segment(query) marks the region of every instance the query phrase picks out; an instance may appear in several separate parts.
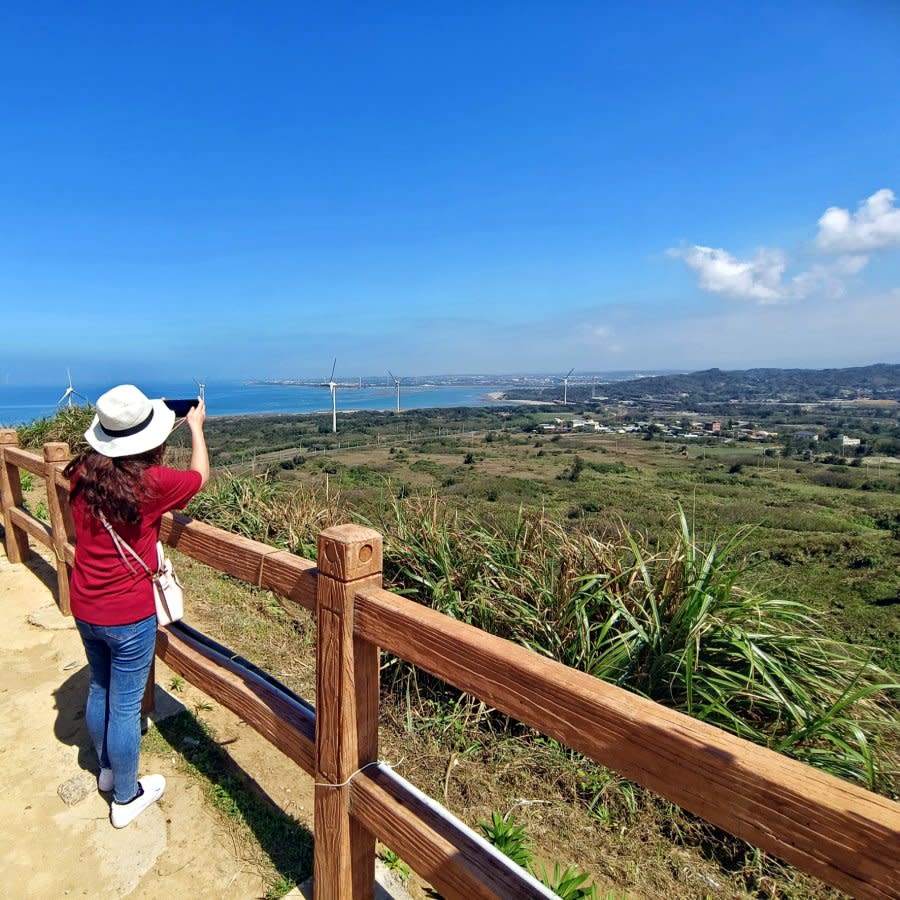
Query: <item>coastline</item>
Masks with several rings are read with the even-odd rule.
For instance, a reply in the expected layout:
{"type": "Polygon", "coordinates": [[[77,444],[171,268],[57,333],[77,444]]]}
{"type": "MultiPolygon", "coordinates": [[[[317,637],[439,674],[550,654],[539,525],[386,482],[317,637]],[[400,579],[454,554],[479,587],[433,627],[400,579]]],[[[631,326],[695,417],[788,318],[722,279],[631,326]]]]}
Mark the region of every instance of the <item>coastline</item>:
{"type": "MultiPolygon", "coordinates": [[[[210,418],[257,416],[325,415],[331,413],[331,400],[328,390],[320,386],[243,384],[238,382],[214,383],[206,384],[207,411],[210,418]]],[[[501,385],[410,385],[401,388],[401,411],[432,409],[486,407],[517,403],[506,398],[501,385]]],[[[5,387],[0,390],[0,422],[5,427],[15,427],[53,416],[58,408],[59,392],[45,386],[19,388],[5,387]]],[[[395,410],[395,391],[384,386],[373,386],[360,389],[337,388],[337,405],[339,414],[366,411],[386,414],[395,410]]],[[[147,396],[187,397],[196,395],[196,386],[178,382],[164,384],[159,382],[141,385],[147,396]]],[[[106,386],[86,385],[80,395],[92,398],[102,393],[106,386]]]]}
{"type": "Polygon", "coordinates": [[[543,406],[552,405],[552,401],[548,401],[521,399],[509,399],[503,390],[486,393],[485,398],[489,401],[493,403],[511,406],[543,406]]]}

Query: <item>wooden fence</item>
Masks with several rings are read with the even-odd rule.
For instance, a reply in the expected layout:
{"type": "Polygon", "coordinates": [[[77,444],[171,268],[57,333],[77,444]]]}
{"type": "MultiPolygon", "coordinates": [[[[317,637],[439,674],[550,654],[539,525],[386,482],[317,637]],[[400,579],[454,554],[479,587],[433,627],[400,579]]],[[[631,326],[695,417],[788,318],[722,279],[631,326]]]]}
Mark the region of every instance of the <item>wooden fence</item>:
{"type": "MultiPolygon", "coordinates": [[[[378,761],[379,653],[388,652],[406,660],[743,839],[853,895],[866,898],[900,897],[900,804],[615,687],[387,591],[381,588],[382,540],[378,532],[350,524],[327,529],[318,538],[318,564],[177,514],[163,519],[162,539],[183,554],[315,612],[317,627],[316,710],[265,674],[186,626],[160,629],[156,653],[168,666],[241,717],[315,778],[314,863],[316,898],[372,898],[376,835],[448,898],[531,898],[555,896],[448,812],[378,761]]],[[[67,480],[60,473],[69,452],[65,444],[46,444],[41,456],[18,449],[14,431],[0,431],[0,483],[7,555],[13,563],[28,559],[29,537],[53,549],[57,562],[60,607],[68,613],[68,569],[75,559],[67,480]],[[23,508],[19,468],[46,480],[49,527],[23,508]]]]}

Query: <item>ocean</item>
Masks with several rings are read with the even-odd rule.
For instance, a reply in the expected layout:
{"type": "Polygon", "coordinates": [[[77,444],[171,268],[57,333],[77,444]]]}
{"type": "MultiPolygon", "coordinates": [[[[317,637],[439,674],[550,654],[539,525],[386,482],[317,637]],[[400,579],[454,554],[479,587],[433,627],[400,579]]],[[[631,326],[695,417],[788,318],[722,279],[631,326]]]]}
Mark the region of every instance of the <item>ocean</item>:
{"type": "MultiPolygon", "coordinates": [[[[222,416],[273,413],[322,413],[331,411],[330,393],[327,387],[219,381],[207,383],[205,392],[208,416],[222,416]]],[[[487,384],[467,385],[401,384],[401,410],[408,409],[487,406],[495,403],[488,394],[510,388],[508,380],[505,384],[487,384]]],[[[30,422],[53,414],[65,386],[56,387],[0,385],[0,425],[8,427],[30,422]]],[[[337,388],[337,408],[339,413],[355,410],[394,410],[396,402],[395,386],[386,384],[337,388]]],[[[140,383],[141,389],[150,397],[188,398],[198,394],[195,382],[140,383]]],[[[93,403],[110,385],[76,385],[76,389],[93,403]]],[[[85,402],[76,397],[75,402],[85,402]]]]}

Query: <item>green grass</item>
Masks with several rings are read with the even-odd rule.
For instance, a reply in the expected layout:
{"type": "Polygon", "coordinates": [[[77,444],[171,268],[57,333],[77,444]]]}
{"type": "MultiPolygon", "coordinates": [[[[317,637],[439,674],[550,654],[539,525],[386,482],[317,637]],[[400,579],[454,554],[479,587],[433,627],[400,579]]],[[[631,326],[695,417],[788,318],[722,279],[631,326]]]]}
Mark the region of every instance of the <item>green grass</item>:
{"type": "MultiPolygon", "coordinates": [[[[435,492],[394,494],[387,483],[368,516],[323,500],[313,492],[283,494],[268,478],[238,479],[229,475],[191,510],[217,524],[284,548],[308,553],[322,524],[352,516],[378,529],[385,537],[385,584],[452,617],[533,648],[537,652],[871,788],[892,792],[898,768],[892,677],[873,663],[870,652],[823,636],[810,610],[801,604],[751,588],[745,548],[753,530],[739,530],[727,538],[702,538],[692,529],[685,514],[671,515],[658,540],[622,526],[606,527],[600,536],[582,522],[575,528],[544,512],[467,510],[443,501],[435,492]]],[[[385,672],[401,692],[422,694],[422,684],[408,685],[409,667],[393,662],[385,672]]],[[[444,689],[433,687],[442,702],[452,702],[444,689]]]]}
{"type": "MultiPolygon", "coordinates": [[[[400,445],[314,456],[258,479],[221,477],[191,508],[195,516],[312,558],[320,528],[348,519],[371,522],[385,533],[387,583],[438,608],[830,771],[891,794],[896,792],[897,749],[895,672],[900,668],[900,516],[897,512],[900,466],[867,471],[812,461],[765,459],[757,447],[691,445],[685,458],[675,445],[626,437],[577,435],[542,436],[496,431],[489,441],[490,415],[450,412],[416,422],[481,428],[482,434],[447,434],[400,445]],[[576,457],[582,460],[576,479],[571,477],[576,457]]],[[[790,875],[773,875],[770,862],[754,862],[744,845],[661,805],[621,778],[496,717],[480,705],[394,663],[387,663],[383,711],[403,721],[410,741],[434,740],[461,759],[482,760],[492,776],[517,767],[560,788],[604,830],[640,838],[653,815],[674,840],[699,847],[756,892],[821,897],[790,875]],[[494,740],[509,748],[492,757],[494,740]]],[[[295,640],[276,601],[250,590],[250,599],[263,616],[249,623],[240,602],[209,610],[220,637],[277,672],[295,640]]],[[[291,446],[289,427],[308,445],[316,425],[306,418],[271,425],[235,421],[227,432],[210,422],[210,444],[265,447],[264,429],[280,428],[279,446],[291,446]]],[[[377,437],[382,426],[373,415],[360,427],[360,436],[377,437]]],[[[231,592],[230,579],[218,578],[216,585],[231,592]]],[[[566,818],[557,825],[560,835],[572,825],[566,818]]],[[[333,437],[314,434],[326,446],[333,437]]]]}
{"type": "Polygon", "coordinates": [[[590,876],[573,865],[564,866],[557,861],[551,868],[545,863],[535,863],[525,826],[518,824],[511,815],[504,816],[494,811],[489,822],[480,822],[478,826],[489,842],[518,865],[529,870],[545,885],[564,900],[597,900],[597,892],[594,886],[588,883],[590,876]]]}
{"type": "Polygon", "coordinates": [[[216,741],[206,725],[186,711],[175,716],[161,720],[145,736],[142,749],[145,753],[177,758],[179,768],[201,785],[206,800],[230,827],[239,843],[247,844],[258,851],[250,854],[262,871],[268,884],[267,897],[279,897],[312,875],[312,835],[304,826],[276,807],[253,788],[250,777],[238,768],[216,741]]]}
{"type": "Polygon", "coordinates": [[[94,415],[93,407],[72,406],[59,409],[54,416],[42,418],[17,429],[20,446],[33,450],[38,450],[46,443],[56,441],[67,442],[74,453],[80,453],[88,448],[83,436],[90,425],[94,415]]]}

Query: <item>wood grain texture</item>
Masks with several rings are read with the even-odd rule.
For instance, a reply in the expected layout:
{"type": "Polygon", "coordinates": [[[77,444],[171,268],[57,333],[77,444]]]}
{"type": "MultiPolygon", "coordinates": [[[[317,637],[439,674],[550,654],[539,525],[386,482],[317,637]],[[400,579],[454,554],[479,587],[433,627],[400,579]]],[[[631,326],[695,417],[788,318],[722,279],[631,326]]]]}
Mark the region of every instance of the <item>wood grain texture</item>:
{"type": "Polygon", "coordinates": [[[326,529],[319,534],[317,559],[320,571],[341,581],[347,581],[381,573],[382,569],[382,539],[379,533],[369,528],[353,524],[344,524],[326,529]]]}
{"type": "MultiPolygon", "coordinates": [[[[352,640],[347,619],[331,609],[324,601],[317,611],[316,770],[314,797],[314,900],[336,900],[353,897],[353,879],[349,808],[349,786],[342,784],[351,774],[352,749],[356,741],[353,713],[352,659],[345,649],[346,642],[352,640]]],[[[319,594],[341,595],[341,585],[323,577],[319,581],[319,594]]]]}
{"type": "Polygon", "coordinates": [[[19,563],[27,561],[31,554],[26,531],[15,525],[12,512],[22,505],[22,496],[20,474],[17,464],[10,460],[17,449],[18,437],[14,429],[2,429],[0,433],[0,506],[5,535],[5,551],[10,563],[19,563]]]}
{"type": "Polygon", "coordinates": [[[285,599],[303,606],[312,612],[315,608],[316,582],[317,569],[314,562],[296,556],[286,551],[276,551],[268,553],[261,565],[262,577],[258,583],[259,587],[273,592],[285,599]]]}
{"type": "Polygon", "coordinates": [[[46,467],[41,455],[36,454],[14,446],[5,445],[3,450],[7,463],[30,472],[35,475],[42,478],[46,476],[46,467]]]}
{"type": "Polygon", "coordinates": [[[274,592],[285,599],[299,603],[311,610],[315,608],[316,564],[242,536],[229,533],[181,514],[168,513],[162,517],[161,540],[181,552],[204,564],[249,583],[274,592]]]}
{"type": "Polygon", "coordinates": [[[393,775],[378,769],[368,768],[355,777],[351,783],[351,814],[365,825],[449,900],[487,900],[491,898],[530,898],[551,898],[555,895],[529,878],[523,870],[488,847],[468,829],[445,811],[432,808],[393,775]]]}
{"type": "MultiPolygon", "coordinates": [[[[7,513],[13,529],[29,535],[43,545],[52,548],[53,544],[53,533],[50,525],[34,517],[21,508],[12,508],[7,513]]],[[[27,561],[26,559],[20,561],[27,561]]]]}
{"type": "Polygon", "coordinates": [[[355,618],[358,635],[409,661],[742,838],[859,897],[897,896],[897,849],[900,845],[900,806],[892,801],[632,694],[388,592],[371,588],[356,595],[355,618]]]}
{"type": "Polygon", "coordinates": [[[226,657],[173,630],[161,628],[157,635],[156,653],[171,669],[239,716],[287,756],[312,775],[315,771],[314,716],[294,700],[278,691],[264,679],[232,662],[226,657]]]}
{"type": "Polygon", "coordinates": [[[381,585],[381,537],[377,532],[357,526],[338,526],[320,533],[318,543],[319,568],[316,593],[317,651],[316,772],[314,834],[314,888],[316,900],[338,900],[349,897],[370,900],[374,895],[374,835],[362,823],[352,821],[349,812],[350,780],[360,767],[378,758],[378,650],[373,644],[354,639],[353,597],[360,587],[381,585]]]}
{"type": "Polygon", "coordinates": [[[65,466],[70,456],[68,444],[61,442],[49,442],[43,445],[43,456],[46,467],[45,483],[48,509],[52,531],[52,537],[57,577],[57,601],[61,612],[65,615],[71,615],[71,608],[69,587],[71,572],[66,560],[65,548],[67,544],[74,539],[74,524],[71,513],[68,490],[57,486],[56,476],[65,466]]]}
{"type": "MultiPolygon", "coordinates": [[[[378,725],[380,697],[380,652],[377,646],[351,635],[353,646],[355,705],[357,743],[355,753],[356,771],[369,762],[377,760],[379,751],[378,725]]],[[[354,896],[368,897],[364,883],[366,878],[374,885],[374,869],[377,831],[370,829],[361,820],[350,816],[350,827],[351,868],[354,875],[354,896]]],[[[345,798],[348,814],[350,810],[350,796],[345,798]]],[[[376,577],[380,585],[381,577],[380,572],[376,577]]]]}

